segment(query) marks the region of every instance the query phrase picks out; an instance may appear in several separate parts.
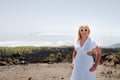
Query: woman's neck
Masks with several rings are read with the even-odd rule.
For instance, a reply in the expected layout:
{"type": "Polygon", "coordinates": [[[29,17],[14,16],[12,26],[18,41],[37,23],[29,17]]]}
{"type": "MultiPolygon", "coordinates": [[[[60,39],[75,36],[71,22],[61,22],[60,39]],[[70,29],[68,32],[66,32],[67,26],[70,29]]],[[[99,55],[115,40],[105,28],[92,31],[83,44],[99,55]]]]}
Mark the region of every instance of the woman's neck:
{"type": "Polygon", "coordinates": [[[82,37],[81,40],[84,41],[89,37],[87,35],[86,37],[82,37]]]}

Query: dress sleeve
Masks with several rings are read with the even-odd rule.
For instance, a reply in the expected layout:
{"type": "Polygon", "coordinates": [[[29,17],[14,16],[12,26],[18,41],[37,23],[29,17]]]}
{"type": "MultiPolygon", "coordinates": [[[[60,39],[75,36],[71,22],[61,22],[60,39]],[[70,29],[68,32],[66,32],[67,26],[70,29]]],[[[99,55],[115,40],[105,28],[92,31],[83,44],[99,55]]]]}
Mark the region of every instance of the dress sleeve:
{"type": "Polygon", "coordinates": [[[96,48],[98,45],[93,39],[92,44],[92,49],[96,48]]]}
{"type": "Polygon", "coordinates": [[[76,39],[74,42],[74,49],[76,49],[77,43],[76,39]]]}

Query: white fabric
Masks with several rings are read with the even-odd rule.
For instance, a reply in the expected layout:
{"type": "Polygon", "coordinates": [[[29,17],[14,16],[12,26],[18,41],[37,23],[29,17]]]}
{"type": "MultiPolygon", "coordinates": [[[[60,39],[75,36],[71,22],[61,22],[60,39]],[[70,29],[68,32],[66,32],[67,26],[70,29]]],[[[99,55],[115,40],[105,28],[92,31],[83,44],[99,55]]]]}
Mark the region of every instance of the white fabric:
{"type": "Polygon", "coordinates": [[[85,42],[81,48],[80,43],[80,41],[75,41],[75,46],[74,46],[77,52],[77,54],[74,60],[74,66],[71,77],[71,80],[96,80],[96,75],[94,70],[94,72],[90,72],[89,70],[92,66],[94,63],[93,57],[88,55],[87,52],[88,51],[90,51],[97,46],[96,42],[89,37],[88,37],[86,41],[85,42]]]}

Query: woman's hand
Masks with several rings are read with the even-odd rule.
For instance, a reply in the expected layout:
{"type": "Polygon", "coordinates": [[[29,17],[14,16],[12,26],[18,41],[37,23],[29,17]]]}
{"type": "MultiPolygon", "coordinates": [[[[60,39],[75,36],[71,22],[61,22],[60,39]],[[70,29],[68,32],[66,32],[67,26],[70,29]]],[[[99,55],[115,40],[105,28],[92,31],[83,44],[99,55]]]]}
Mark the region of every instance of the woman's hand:
{"type": "Polygon", "coordinates": [[[72,70],[74,68],[74,64],[72,62],[71,66],[72,70]]]}
{"type": "Polygon", "coordinates": [[[91,71],[89,72],[94,72],[96,70],[96,66],[94,64],[89,70],[91,71]]]}
{"type": "Polygon", "coordinates": [[[87,55],[92,56],[92,51],[87,51],[87,55]]]}

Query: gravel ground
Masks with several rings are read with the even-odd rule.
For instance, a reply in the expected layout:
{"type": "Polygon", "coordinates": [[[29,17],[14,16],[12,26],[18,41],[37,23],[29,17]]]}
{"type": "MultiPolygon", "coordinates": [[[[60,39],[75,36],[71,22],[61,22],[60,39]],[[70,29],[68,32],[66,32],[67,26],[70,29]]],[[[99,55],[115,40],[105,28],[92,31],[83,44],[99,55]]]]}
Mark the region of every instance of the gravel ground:
{"type": "MultiPolygon", "coordinates": [[[[70,66],[70,63],[60,63],[56,64],[58,63],[50,64],[42,64],[38,63],[36,64],[20,65],[4,66],[0,66],[0,80],[69,80],[71,75],[72,70],[70,66]]],[[[119,80],[120,78],[120,67],[112,67],[101,65],[99,65],[96,71],[97,75],[97,77],[96,75],[97,80],[119,80]]]]}

